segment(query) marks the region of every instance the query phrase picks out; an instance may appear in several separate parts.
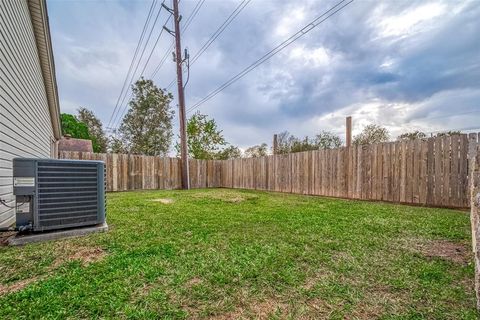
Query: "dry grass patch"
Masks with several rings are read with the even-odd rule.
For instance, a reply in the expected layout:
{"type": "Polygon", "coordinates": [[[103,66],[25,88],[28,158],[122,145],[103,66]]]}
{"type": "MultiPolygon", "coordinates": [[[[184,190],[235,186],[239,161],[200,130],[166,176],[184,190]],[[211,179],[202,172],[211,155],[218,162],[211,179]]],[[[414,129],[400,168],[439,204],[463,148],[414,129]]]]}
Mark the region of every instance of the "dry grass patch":
{"type": "Polygon", "coordinates": [[[249,303],[245,307],[239,306],[233,311],[222,314],[212,316],[207,318],[210,319],[216,320],[243,319],[258,319],[262,320],[271,319],[273,315],[280,316],[282,320],[288,315],[289,309],[288,305],[273,298],[272,298],[261,301],[253,301],[249,303]]]}
{"type": "Polygon", "coordinates": [[[434,240],[426,242],[417,244],[414,248],[424,255],[428,257],[435,258],[439,258],[450,261],[456,263],[465,265],[469,263],[471,260],[470,248],[464,244],[450,241],[446,240],[434,240]]]}
{"type": "Polygon", "coordinates": [[[186,282],[185,286],[187,287],[185,288],[190,288],[200,284],[204,282],[203,281],[201,278],[195,277],[186,282]]]}
{"type": "Polygon", "coordinates": [[[239,192],[227,190],[223,190],[218,192],[198,192],[192,197],[196,198],[207,199],[220,200],[229,203],[240,203],[246,201],[257,199],[258,197],[257,195],[249,194],[243,194],[239,192]]]}
{"type": "Polygon", "coordinates": [[[87,266],[88,264],[96,262],[105,259],[106,253],[102,248],[98,247],[79,247],[74,245],[68,244],[64,244],[58,249],[57,258],[49,269],[53,270],[57,268],[63,264],[67,262],[75,261],[79,261],[83,266],[87,266]]]}
{"type": "Polygon", "coordinates": [[[164,204],[173,204],[174,202],[174,200],[169,198],[156,198],[158,199],[153,199],[150,201],[157,202],[164,204]]]}
{"type": "Polygon", "coordinates": [[[4,285],[0,284],[0,296],[3,295],[19,291],[23,289],[27,286],[44,278],[39,276],[37,277],[33,277],[19,281],[16,282],[8,285],[4,285]]]}
{"type": "Polygon", "coordinates": [[[79,261],[84,267],[91,263],[102,260],[106,256],[106,252],[102,249],[98,247],[81,247],[73,245],[67,242],[59,242],[55,246],[55,256],[57,257],[49,267],[45,269],[45,274],[34,276],[14,282],[10,284],[0,284],[0,295],[6,294],[19,291],[23,289],[27,286],[45,279],[52,274],[62,265],[71,261],[79,261]]]}

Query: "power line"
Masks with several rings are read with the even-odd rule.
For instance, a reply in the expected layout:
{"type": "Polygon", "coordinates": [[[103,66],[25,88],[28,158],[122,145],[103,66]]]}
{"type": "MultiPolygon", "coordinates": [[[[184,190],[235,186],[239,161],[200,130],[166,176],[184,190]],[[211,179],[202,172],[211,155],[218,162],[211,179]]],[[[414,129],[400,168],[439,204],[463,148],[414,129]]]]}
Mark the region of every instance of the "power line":
{"type": "Polygon", "coordinates": [[[203,98],[187,110],[187,113],[191,111],[212,98],[235,82],[241,79],[247,74],[265,62],[301,37],[308,33],[313,29],[338,12],[354,1],[355,0],[351,0],[342,5],[347,0],[343,0],[313,20],[304,27],[267,53],[226,82],[203,98]]]}
{"type": "MultiPolygon", "coordinates": [[[[162,10],[162,6],[161,5],[158,11],[149,33],[146,41],[141,53],[140,57],[137,62],[135,69],[131,75],[129,83],[129,87],[132,83],[139,66],[141,62],[149,41],[157,23],[160,14],[162,10]]],[[[119,120],[120,122],[121,118],[125,112],[127,105],[125,105],[124,110],[122,113],[122,115],[118,121],[117,120],[118,116],[120,113],[118,111],[114,119],[113,124],[116,124],[119,120]]],[[[128,92],[129,91],[125,91],[125,93],[121,101],[120,105],[123,105],[127,96],[128,92]]],[[[116,125],[113,126],[116,127],[116,125]]],[[[162,30],[160,33],[161,34],[162,30]]]]}
{"type": "MultiPolygon", "coordinates": [[[[203,5],[206,0],[199,0],[187,19],[182,31],[186,31],[189,26],[203,5]]],[[[167,49],[167,50],[157,66],[151,74],[150,78],[153,79],[165,62],[168,56],[174,45],[174,40],[171,44],[167,49]]],[[[146,63],[142,69],[141,76],[143,74],[157,44],[164,29],[162,28],[151,51],[146,63]]],[[[119,123],[123,117],[128,107],[128,104],[126,104],[123,109],[120,116],[117,122],[118,112],[113,123],[115,130],[119,125],[119,123]]],[[[164,24],[164,27],[171,18],[170,14],[164,24]]],[[[122,101],[121,105],[123,105],[126,96],[126,92],[124,98],[122,101]]],[[[152,28],[149,35],[149,39],[151,34],[154,28],[152,28]]],[[[130,99],[133,95],[133,92],[130,96],[130,99]]],[[[146,45],[143,50],[145,52],[146,45]]],[[[134,74],[137,70],[136,68],[134,74]]],[[[143,51],[142,56],[143,58],[143,51]]],[[[137,67],[138,69],[138,62],[137,67]]],[[[157,16],[158,19],[158,13],[157,16]]],[[[133,75],[132,78],[133,81],[133,75]]]]}
{"type": "Polygon", "coordinates": [[[164,55],[157,66],[152,73],[150,77],[152,79],[154,78],[161,68],[165,62],[174,46],[174,42],[172,39],[172,42],[170,46],[167,49],[164,55]]]}
{"type": "MultiPolygon", "coordinates": [[[[199,0],[190,14],[185,23],[181,31],[184,32],[186,31],[195,17],[196,16],[203,5],[205,1],[206,0],[199,0]]],[[[160,69],[161,69],[173,48],[174,44],[174,43],[173,39],[171,44],[167,49],[161,60],[155,68],[150,77],[152,79],[157,75],[160,69]]]]}
{"type": "MultiPolygon", "coordinates": [[[[151,50],[147,60],[142,69],[141,74],[140,72],[140,77],[143,76],[143,75],[148,64],[151,58],[158,43],[160,38],[163,33],[164,29],[162,28],[151,50]]],[[[125,113],[128,106],[128,105],[129,104],[125,105],[121,114],[118,121],[121,121],[125,113]]],[[[165,25],[167,24],[171,17],[171,15],[170,15],[165,22],[164,26],[165,25]]],[[[132,98],[133,94],[133,91],[130,95],[129,100],[132,98]]],[[[118,122],[117,125],[118,127],[118,122]]]]}
{"type": "Polygon", "coordinates": [[[227,18],[217,29],[211,36],[203,45],[199,50],[192,58],[192,60],[191,64],[192,66],[195,62],[208,48],[228,26],[238,15],[249,3],[252,0],[243,0],[227,18]]]}
{"type": "Polygon", "coordinates": [[[114,115],[119,105],[120,99],[126,86],[131,70],[133,66],[138,53],[138,51],[143,40],[144,35],[151,17],[153,10],[156,4],[156,0],[153,0],[151,5],[143,28],[135,50],[134,55],[131,62],[126,76],[123,83],[121,91],[117,99],[117,101],[115,107],[109,120],[107,128],[108,127],[110,127],[111,122],[114,115]]]}
{"type": "MultiPolygon", "coordinates": [[[[197,52],[192,59],[190,66],[194,64],[195,62],[209,47],[228,26],[249,3],[252,0],[243,0],[234,10],[227,18],[216,30],[197,52]]],[[[174,78],[169,84],[166,89],[169,90],[176,80],[174,78]]]]}
{"type": "Polygon", "coordinates": [[[206,0],[199,0],[187,19],[184,26],[181,31],[182,33],[186,31],[193,20],[203,5],[205,1],[206,0]]]}
{"type": "MultiPolygon", "coordinates": [[[[161,36],[164,30],[163,27],[157,37],[157,38],[145,64],[140,74],[141,75],[143,75],[148,64],[158,43],[161,36]]],[[[171,18],[171,16],[170,14],[164,24],[165,26],[171,18]]]]}

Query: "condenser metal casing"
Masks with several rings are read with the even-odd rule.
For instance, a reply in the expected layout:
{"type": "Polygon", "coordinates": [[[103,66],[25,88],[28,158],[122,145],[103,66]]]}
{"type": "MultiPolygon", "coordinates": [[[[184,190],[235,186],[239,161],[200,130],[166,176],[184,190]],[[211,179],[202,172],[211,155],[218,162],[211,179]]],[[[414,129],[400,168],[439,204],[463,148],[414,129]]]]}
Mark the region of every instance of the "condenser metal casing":
{"type": "Polygon", "coordinates": [[[13,162],[14,195],[16,196],[16,226],[19,231],[42,231],[95,225],[105,223],[105,162],[99,161],[40,159],[15,158],[13,162]]]}

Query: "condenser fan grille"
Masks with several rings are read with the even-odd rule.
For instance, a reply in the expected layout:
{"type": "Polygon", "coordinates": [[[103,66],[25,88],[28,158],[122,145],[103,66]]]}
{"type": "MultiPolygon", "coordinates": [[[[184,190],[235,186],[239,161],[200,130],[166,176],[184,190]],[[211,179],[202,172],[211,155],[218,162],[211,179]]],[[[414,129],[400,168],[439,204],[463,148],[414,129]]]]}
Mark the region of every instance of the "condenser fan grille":
{"type": "Polygon", "coordinates": [[[62,226],[79,224],[98,221],[98,176],[97,167],[95,164],[79,163],[70,163],[66,162],[60,163],[50,162],[38,162],[37,170],[38,214],[38,226],[43,227],[52,228],[58,226],[62,226]]]}

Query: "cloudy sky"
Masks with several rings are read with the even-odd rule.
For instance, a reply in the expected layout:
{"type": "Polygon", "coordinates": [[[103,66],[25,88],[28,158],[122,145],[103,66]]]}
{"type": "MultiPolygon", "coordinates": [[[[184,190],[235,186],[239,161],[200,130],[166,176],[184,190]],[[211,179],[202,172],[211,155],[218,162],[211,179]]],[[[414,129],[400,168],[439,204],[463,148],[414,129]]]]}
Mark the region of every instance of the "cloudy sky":
{"type": "MultiPolygon", "coordinates": [[[[286,130],[298,136],[312,136],[323,130],[330,130],[344,137],[345,116],[353,115],[355,135],[368,123],[377,123],[388,128],[393,138],[403,131],[417,130],[436,132],[449,129],[480,130],[480,1],[374,1],[356,0],[312,30],[238,81],[196,109],[215,118],[229,142],[243,148],[263,142],[270,143],[274,133],[286,130]]],[[[117,101],[152,1],[61,1],[49,0],[48,5],[58,84],[62,112],[74,113],[77,107],[84,106],[93,110],[107,126],[117,101]]],[[[340,1],[316,1],[251,0],[245,8],[196,62],[192,67],[186,92],[187,108],[191,106],[340,1]]],[[[184,34],[182,41],[193,56],[242,1],[206,0],[184,34]]],[[[149,78],[169,48],[172,38],[163,32],[143,75],[149,78]]],[[[170,56],[153,79],[159,87],[167,87],[175,77],[174,63],[170,56]]],[[[135,77],[139,76],[168,13],[162,9],[135,77]]],[[[198,1],[182,0],[179,6],[185,22],[198,1]]]]}

